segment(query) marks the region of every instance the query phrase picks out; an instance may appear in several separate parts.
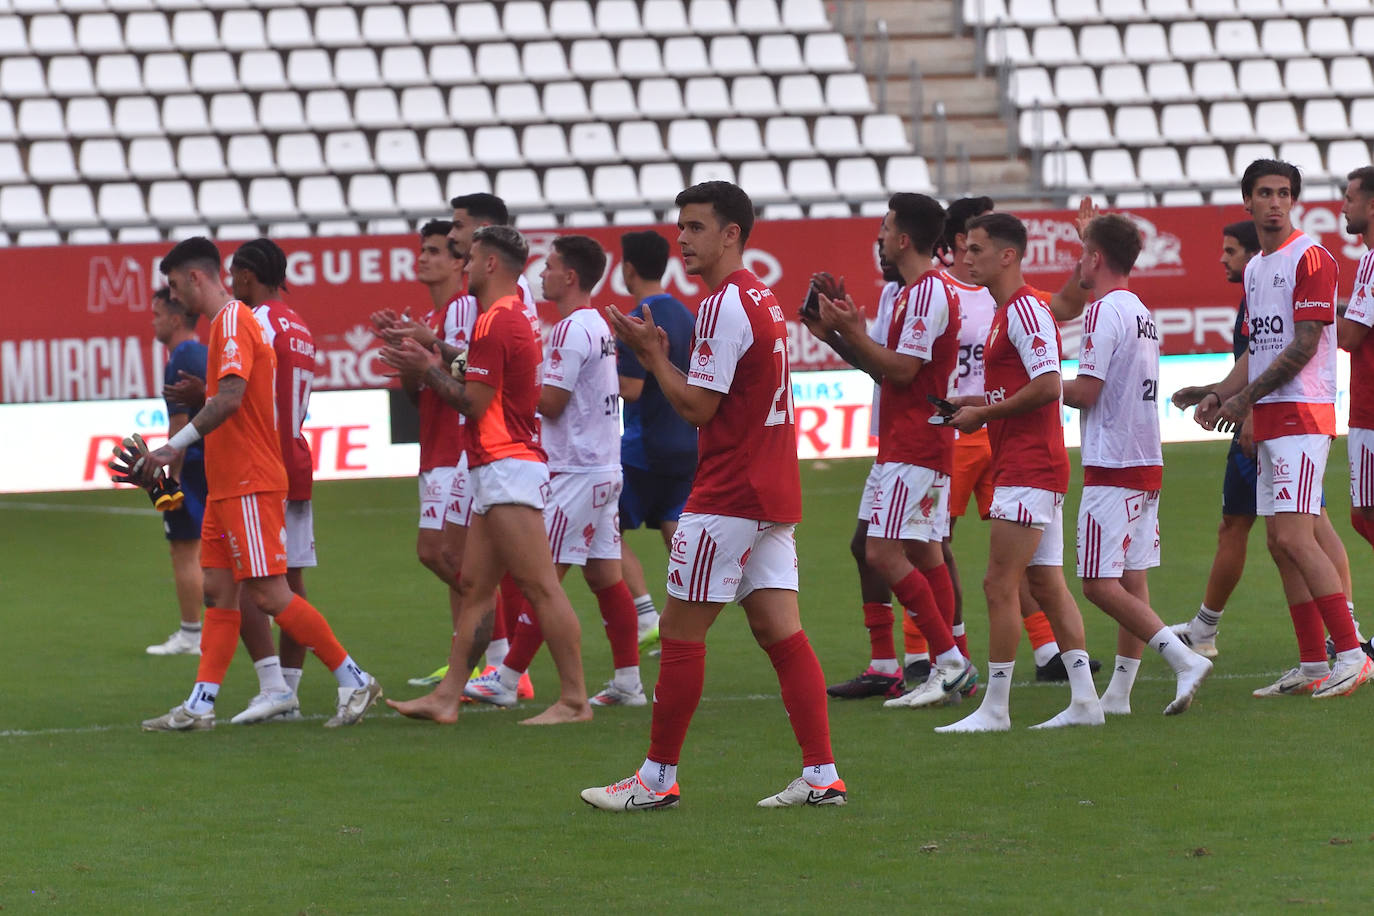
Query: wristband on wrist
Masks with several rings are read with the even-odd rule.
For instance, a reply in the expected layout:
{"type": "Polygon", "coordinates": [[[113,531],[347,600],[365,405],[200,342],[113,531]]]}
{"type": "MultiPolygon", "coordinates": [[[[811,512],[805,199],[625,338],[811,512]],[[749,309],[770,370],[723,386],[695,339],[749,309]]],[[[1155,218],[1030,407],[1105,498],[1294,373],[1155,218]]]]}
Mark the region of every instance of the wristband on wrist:
{"type": "Polygon", "coordinates": [[[200,433],[190,421],[168,440],[168,445],[179,451],[184,451],[190,446],[202,438],[200,433]]]}

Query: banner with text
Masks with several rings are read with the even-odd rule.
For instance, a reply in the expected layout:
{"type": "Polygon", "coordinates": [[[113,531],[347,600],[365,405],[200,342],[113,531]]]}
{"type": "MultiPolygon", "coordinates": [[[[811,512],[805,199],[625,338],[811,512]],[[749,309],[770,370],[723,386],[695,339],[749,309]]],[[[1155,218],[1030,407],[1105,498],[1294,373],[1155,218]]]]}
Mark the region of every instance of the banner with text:
{"type": "MultiPolygon", "coordinates": [[[[107,488],[112,485],[105,464],[113,447],[128,433],[139,432],[155,447],[165,441],[167,420],[161,399],[140,399],[106,402],[0,405],[0,429],[16,434],[8,439],[15,447],[0,451],[0,492],[58,491],[107,488]],[[22,444],[42,437],[41,458],[22,444]]],[[[316,393],[303,428],[314,457],[316,480],[413,476],[418,470],[418,445],[394,440],[390,396],[383,390],[316,393]]],[[[803,460],[875,456],[877,441],[870,436],[873,383],[868,376],[857,370],[798,372],[792,378],[798,453],[803,460]]],[[[1167,396],[1179,388],[1221,379],[1229,369],[1232,359],[1227,353],[1163,357],[1158,388],[1162,440],[1168,442],[1212,440],[1223,438],[1196,425],[1190,413],[1174,409],[1167,396]]],[[[1347,432],[1349,359],[1341,352],[1338,365],[1338,430],[1347,432]]],[[[1079,444],[1078,411],[1064,409],[1065,443],[1074,448],[1079,444]]],[[[1076,363],[1064,363],[1065,377],[1076,374],[1076,363]]]]}
{"type": "MultiPolygon", "coordinates": [[[[0,248],[0,272],[7,278],[7,307],[0,311],[0,403],[137,399],[159,395],[165,354],[152,338],[149,308],[150,292],[163,282],[157,266],[167,244],[0,248]]],[[[431,308],[428,293],[413,277],[418,238],[404,236],[281,239],[288,256],[288,301],[311,326],[317,346],[316,390],[367,389],[390,384],[366,316],[379,307],[391,307],[421,316],[431,308]]],[[[1240,287],[1228,284],[1217,262],[1222,225],[1245,216],[1238,206],[1130,210],[1146,241],[1132,283],[1155,314],[1165,353],[1227,352],[1240,287]]],[[[873,242],[880,221],[873,217],[828,220],[759,222],[750,237],[745,262],[778,296],[789,316],[802,303],[811,273],[822,269],[843,277],[856,302],[873,314],[880,287],[873,242]]],[[[1064,283],[1080,252],[1073,212],[1038,211],[1025,214],[1030,242],[1024,266],[1028,282],[1055,291],[1064,283]]],[[[1294,223],[1326,245],[1342,264],[1341,296],[1347,295],[1362,245],[1343,234],[1337,203],[1320,202],[1294,207],[1294,223]]],[[[596,302],[632,307],[620,275],[619,238],[627,227],[580,229],[611,252],[607,273],[596,291],[596,302]]],[[[794,371],[840,368],[843,364],[796,321],[789,322],[789,354],[794,371]]],[[[709,292],[673,258],[664,279],[666,288],[693,308],[709,292]]],[[[527,231],[532,251],[527,273],[537,293],[545,255],[559,230],[527,231]]],[[[1074,355],[1078,331],[1065,327],[1065,353],[1074,355]]],[[[557,321],[557,311],[547,302],[541,306],[545,323],[557,321]]],[[[227,262],[237,244],[226,240],[220,245],[227,262]]],[[[673,227],[658,227],[670,241],[677,235],[673,227]]]]}

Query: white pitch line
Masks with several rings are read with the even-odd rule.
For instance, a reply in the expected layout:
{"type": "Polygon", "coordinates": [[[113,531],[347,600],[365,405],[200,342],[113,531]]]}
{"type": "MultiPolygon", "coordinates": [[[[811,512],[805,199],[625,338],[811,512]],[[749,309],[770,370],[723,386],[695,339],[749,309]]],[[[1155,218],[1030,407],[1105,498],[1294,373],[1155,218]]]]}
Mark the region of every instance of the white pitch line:
{"type": "Polygon", "coordinates": [[[139,508],[115,506],[92,506],[58,503],[0,500],[0,511],[7,510],[84,513],[91,514],[153,516],[161,514],[156,510],[151,508],[139,508]]]}
{"type": "MultiPolygon", "coordinates": [[[[89,734],[112,731],[138,730],[138,723],[126,723],[43,729],[16,729],[0,730],[0,739],[58,736],[63,735],[89,734]]],[[[779,694],[744,694],[746,695],[703,696],[702,703],[780,702],[779,694]]],[[[1274,676],[1274,672],[1236,673],[1213,674],[1209,680],[1250,680],[1261,681],[1274,676]]],[[[1047,682],[1023,681],[1013,683],[1014,687],[1052,688],[1057,687],[1067,689],[1067,682],[1047,682]]],[[[485,704],[476,704],[463,710],[462,717],[477,714],[498,712],[502,708],[485,704]]],[[[1173,681],[1172,677],[1161,675],[1137,676],[1136,682],[1158,682],[1173,681]]],[[[516,707],[517,711],[537,708],[539,704],[526,701],[516,707]]],[[[387,710],[381,711],[381,717],[396,719],[404,718],[397,713],[387,710]]],[[[300,721],[324,720],[323,714],[304,715],[300,721]]]]}

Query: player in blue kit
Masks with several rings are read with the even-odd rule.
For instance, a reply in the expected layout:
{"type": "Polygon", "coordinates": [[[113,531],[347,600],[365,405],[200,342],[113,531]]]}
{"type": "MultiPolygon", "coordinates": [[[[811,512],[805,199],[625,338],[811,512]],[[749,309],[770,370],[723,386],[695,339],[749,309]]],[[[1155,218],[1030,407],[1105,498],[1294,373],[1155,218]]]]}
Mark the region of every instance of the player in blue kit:
{"type": "MultiPolygon", "coordinates": [[[[695,475],[697,456],[697,429],[682,419],[667,401],[657,381],[645,369],[629,348],[621,341],[617,346],[621,397],[624,402],[624,428],[621,445],[624,486],[620,499],[620,521],[622,530],[645,526],[658,529],[666,547],[671,542],[695,475]]],[[[639,303],[630,315],[642,319],[645,304],[650,308],[655,322],[668,336],[670,362],[686,373],[694,336],[695,317],[685,305],[664,291],[662,280],[669,258],[669,242],[655,231],[630,232],[622,236],[622,276],[627,290],[639,303]]],[[[658,615],[648,591],[642,565],[627,543],[621,541],[623,576],[635,598],[641,647],[653,644],[658,638],[658,615]]]]}
{"type": "MultiPolygon", "coordinates": [[[[179,463],[170,469],[173,477],[179,480],[183,496],[181,507],[163,513],[163,527],[169,546],[181,619],[180,627],[162,643],[148,646],[146,652],[152,655],[200,654],[201,612],[203,597],[200,559],[201,525],[207,489],[202,448],[197,442],[183,454],[179,463]]],[[[169,423],[168,436],[174,435],[194,417],[197,410],[177,400],[173,386],[187,378],[205,379],[208,348],[197,338],[195,327],[198,316],[172,297],[169,289],[165,287],[154,292],[151,310],[155,337],[169,352],[164,374],[164,400],[169,423]]]]}

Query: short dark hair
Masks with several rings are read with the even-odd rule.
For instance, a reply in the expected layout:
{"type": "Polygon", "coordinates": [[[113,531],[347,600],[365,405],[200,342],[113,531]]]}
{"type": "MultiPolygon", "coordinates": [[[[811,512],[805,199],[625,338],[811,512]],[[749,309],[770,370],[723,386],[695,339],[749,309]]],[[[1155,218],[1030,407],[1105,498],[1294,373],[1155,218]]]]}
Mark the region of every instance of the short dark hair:
{"type": "Polygon", "coordinates": [[[517,274],[522,273],[528,260],[529,249],[527,241],[516,229],[503,225],[492,225],[478,228],[473,236],[473,244],[479,242],[495,251],[506,265],[517,274]]]}
{"type": "Polygon", "coordinates": [[[160,263],[159,269],[165,276],[172,271],[183,267],[198,268],[217,278],[221,275],[223,263],[218,249],[207,237],[195,236],[184,240],[176,244],[160,263]]]}
{"type": "Polygon", "coordinates": [[[566,235],[555,238],[552,243],[552,247],[562,258],[566,266],[576,273],[580,289],[585,292],[590,292],[600,280],[605,271],[607,260],[606,252],[596,240],[584,235],[566,235]]]}
{"type": "Polygon", "coordinates": [[[660,281],[666,270],[670,254],[670,246],[669,241],[652,229],[626,233],[621,236],[621,245],[622,259],[630,264],[641,278],[652,281],[660,281]]]}
{"type": "Polygon", "coordinates": [[[1347,177],[1347,181],[1354,181],[1359,183],[1359,190],[1366,194],[1374,194],[1374,165],[1357,168],[1348,173],[1347,177]]]}
{"type": "Polygon", "coordinates": [[[1114,213],[1097,216],[1085,227],[1083,238],[1085,244],[1091,243],[1102,255],[1109,267],[1121,274],[1129,274],[1141,251],[1142,241],[1139,228],[1135,222],[1123,215],[1114,213]]]}
{"type": "Polygon", "coordinates": [[[974,229],[981,228],[992,238],[1006,247],[1016,248],[1018,255],[1024,256],[1027,245],[1027,231],[1023,222],[1012,214],[1004,212],[992,212],[977,216],[968,221],[966,231],[970,232],[974,229]]]}
{"type": "Polygon", "coordinates": [[[1244,198],[1250,197],[1259,178],[1269,176],[1285,177],[1289,180],[1291,196],[1295,201],[1300,196],[1302,181],[1301,173],[1295,165],[1281,160],[1263,158],[1252,161],[1245,170],[1241,179],[1241,190],[1244,198]]]}
{"type": "Polygon", "coordinates": [[[252,273],[266,288],[286,291],[286,279],[287,259],[283,250],[273,241],[263,237],[245,243],[236,250],[232,260],[232,267],[245,269],[252,273]]]}
{"type": "Polygon", "coordinates": [[[1228,224],[1223,230],[1223,236],[1233,237],[1242,246],[1245,251],[1252,253],[1259,251],[1261,247],[1258,238],[1258,234],[1253,221],[1246,220],[1228,224]]]}
{"type": "Polygon", "coordinates": [[[937,241],[943,233],[946,220],[946,212],[939,202],[927,195],[909,192],[899,192],[891,196],[888,203],[889,209],[894,215],[894,222],[898,230],[910,238],[915,249],[922,254],[932,254],[937,241]]]}
{"type": "Polygon", "coordinates": [[[508,208],[502,199],[494,194],[483,192],[477,192],[453,197],[449,203],[454,210],[462,209],[475,219],[486,221],[493,225],[505,226],[511,224],[508,208]]]}
{"type": "Polygon", "coordinates": [[[419,234],[422,241],[426,238],[437,235],[442,236],[447,236],[452,229],[453,225],[452,220],[433,219],[424,224],[421,228],[419,234]]]}
{"type": "Polygon", "coordinates": [[[951,203],[946,211],[944,230],[939,247],[942,252],[954,253],[957,235],[966,233],[968,223],[973,217],[995,210],[995,204],[992,198],[987,196],[961,198],[951,203]]]}
{"type": "Polygon", "coordinates": [[[699,183],[683,190],[675,197],[675,205],[680,208],[689,204],[710,204],[721,226],[733,223],[739,226],[741,247],[747,240],[755,220],[754,205],[746,192],[736,184],[727,181],[713,180],[699,183]]]}
{"type": "Polygon", "coordinates": [[[185,305],[178,300],[172,300],[170,287],[163,286],[156,289],[153,294],[154,301],[159,302],[170,313],[178,315],[186,328],[191,329],[195,327],[199,317],[198,313],[190,311],[185,305]]]}

